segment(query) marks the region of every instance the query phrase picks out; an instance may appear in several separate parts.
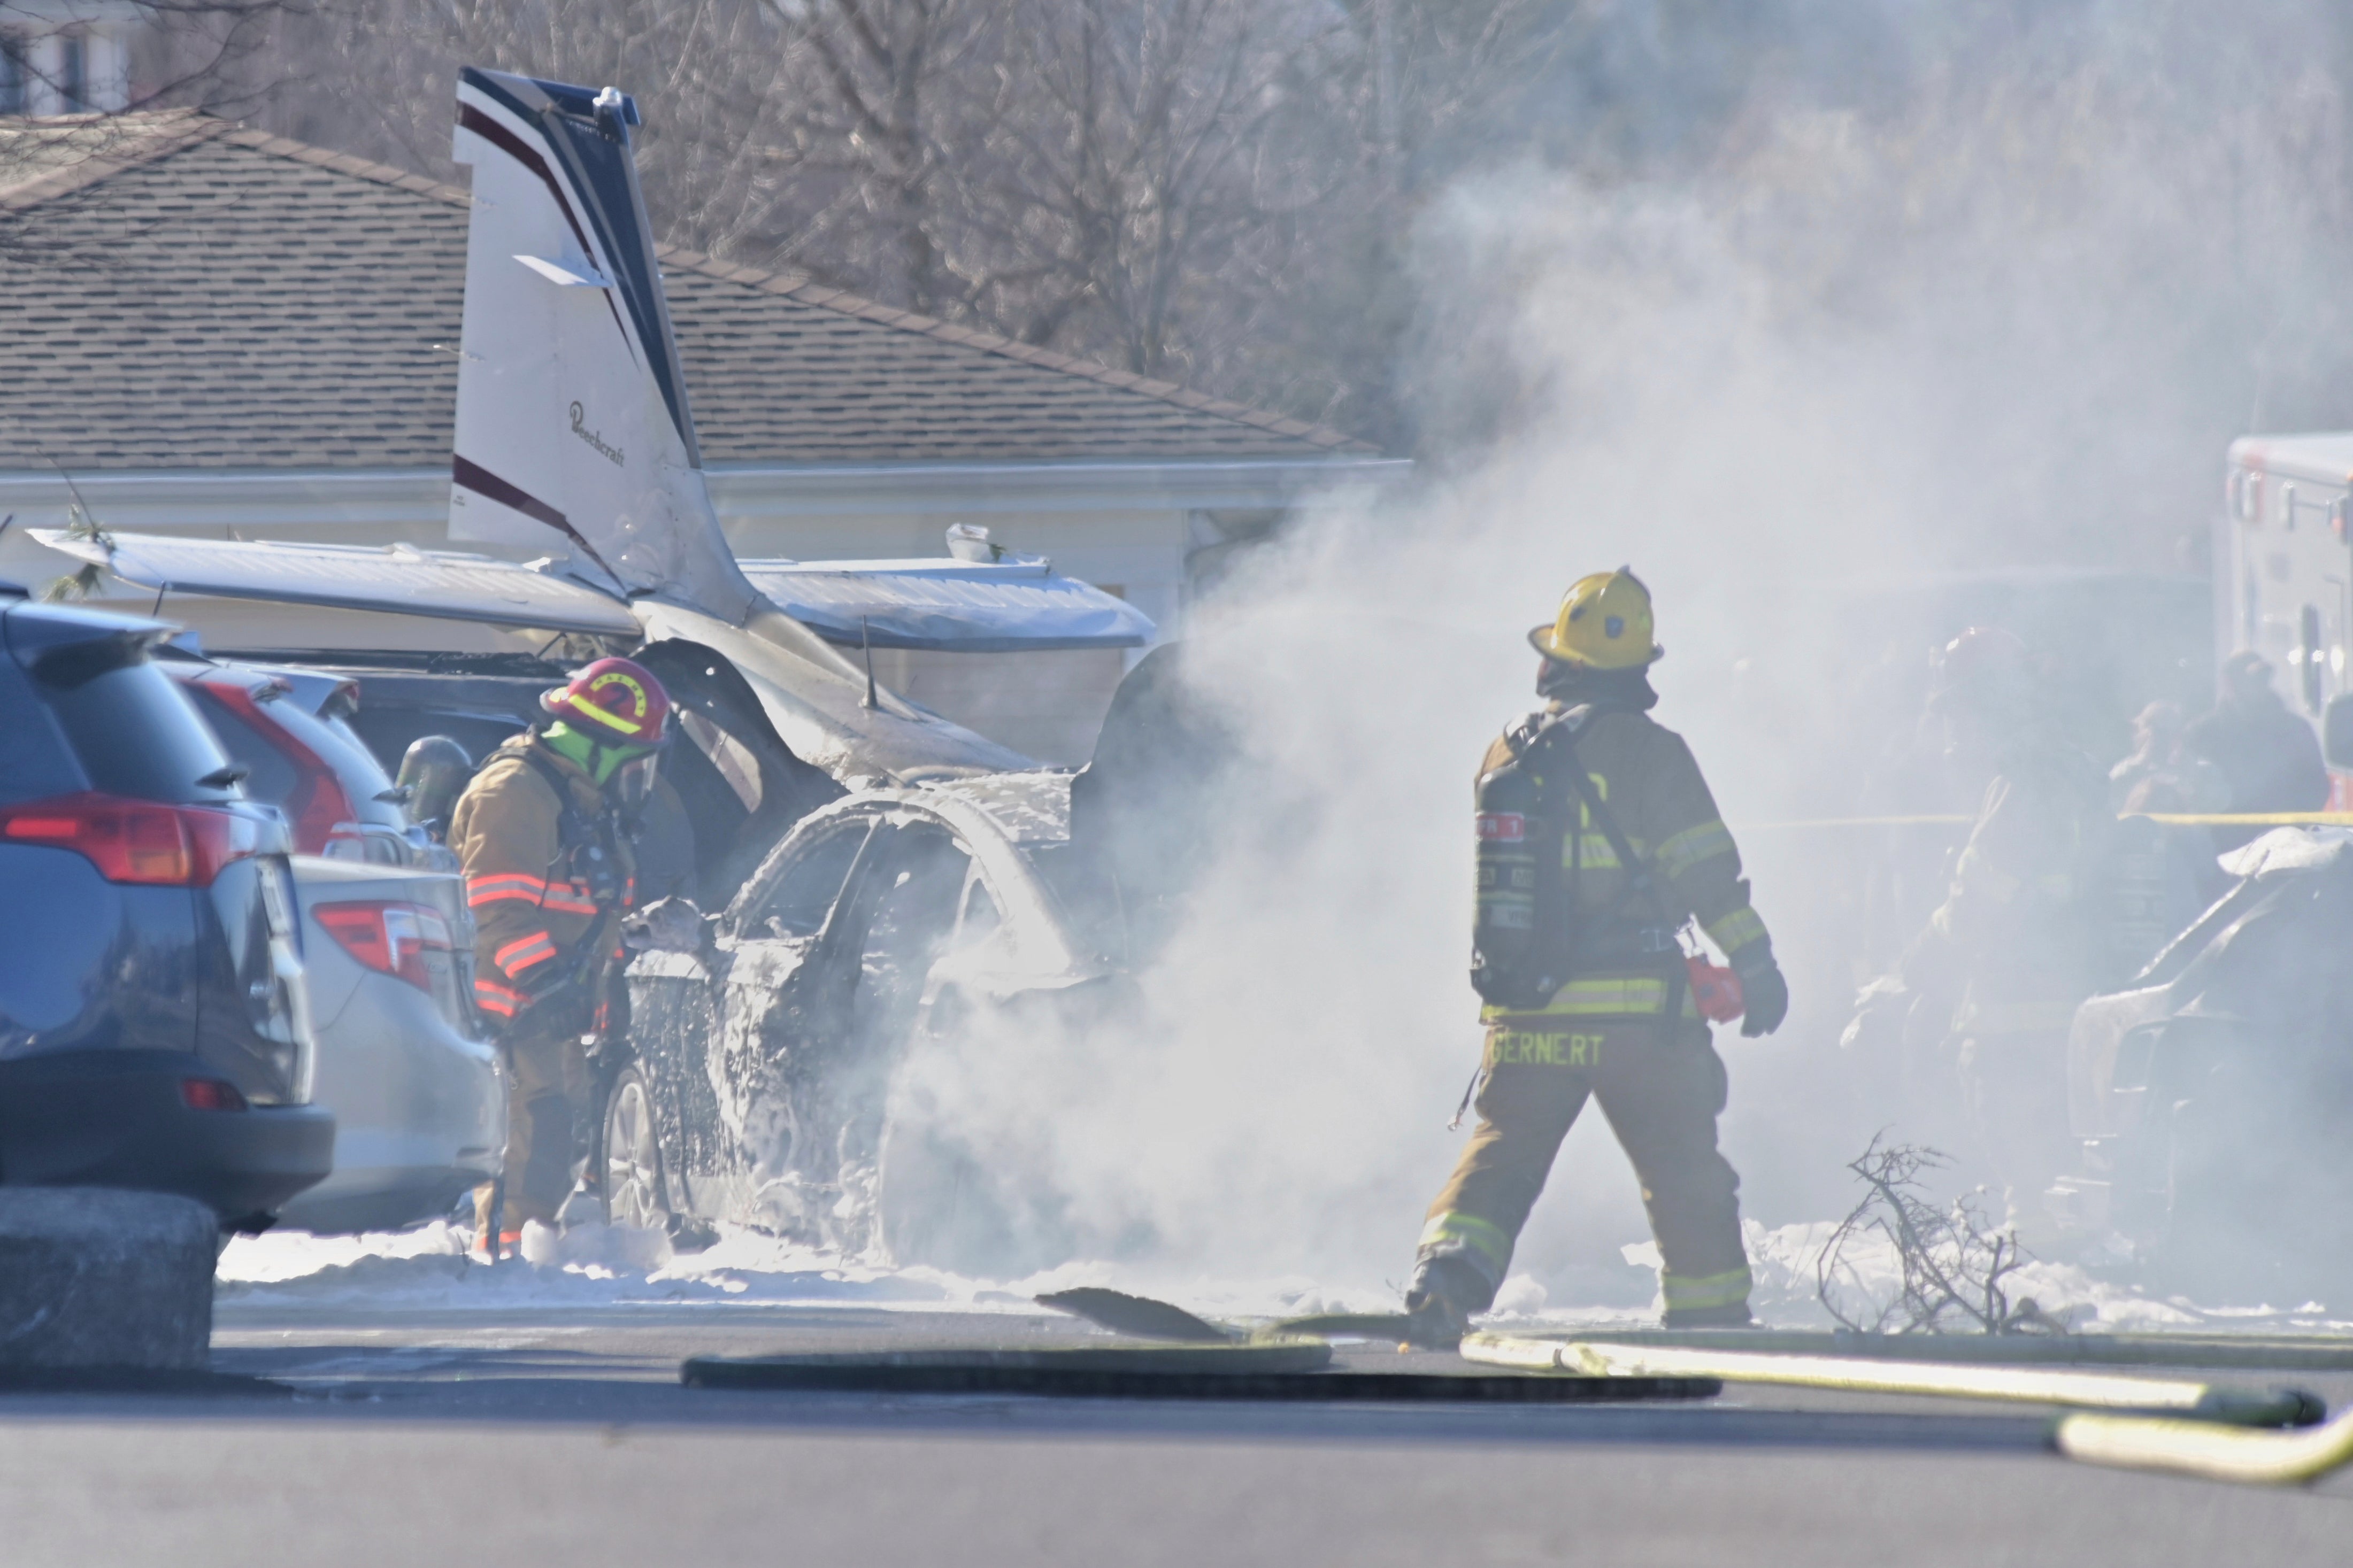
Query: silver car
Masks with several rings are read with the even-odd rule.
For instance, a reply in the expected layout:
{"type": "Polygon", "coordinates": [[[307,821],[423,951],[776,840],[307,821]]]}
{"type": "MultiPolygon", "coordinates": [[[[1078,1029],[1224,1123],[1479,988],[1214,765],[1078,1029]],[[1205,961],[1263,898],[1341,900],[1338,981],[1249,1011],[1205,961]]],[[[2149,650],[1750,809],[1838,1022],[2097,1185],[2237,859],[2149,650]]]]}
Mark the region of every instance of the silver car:
{"type": "Polygon", "coordinates": [[[483,1039],[471,1005],[473,928],[453,856],[406,823],[398,790],[345,721],[357,700],[353,682],[312,672],[182,658],[170,665],[235,760],[248,766],[247,793],[286,813],[299,850],[291,858],[316,1047],[313,1099],[337,1114],[334,1172],[288,1205],[280,1218],[289,1227],[332,1232],[393,1228],[448,1214],[463,1193],[498,1174],[504,1143],[505,1094],[493,1048],[483,1039]]]}
{"type": "Polygon", "coordinates": [[[286,1206],[280,1223],[313,1232],[388,1229],[448,1214],[463,1193],[497,1175],[504,1142],[505,1099],[493,1049],[470,1028],[471,937],[461,878],[451,872],[385,867],[322,857],[296,856],[291,862],[303,920],[309,986],[317,1047],[313,1099],[337,1111],[338,1129],[333,1172],[286,1206]]]}

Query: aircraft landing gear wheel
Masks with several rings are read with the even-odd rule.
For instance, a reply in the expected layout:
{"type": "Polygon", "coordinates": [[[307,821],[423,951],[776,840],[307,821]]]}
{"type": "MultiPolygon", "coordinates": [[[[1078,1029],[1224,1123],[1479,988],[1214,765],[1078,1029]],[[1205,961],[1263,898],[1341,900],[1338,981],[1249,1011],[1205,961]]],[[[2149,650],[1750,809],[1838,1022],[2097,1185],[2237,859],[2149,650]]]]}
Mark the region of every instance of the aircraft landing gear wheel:
{"type": "Polygon", "coordinates": [[[667,1200],[657,1128],[649,1089],[636,1067],[619,1073],[607,1105],[603,1130],[604,1170],[603,1194],[607,1224],[669,1229],[672,1217],[667,1200]]]}

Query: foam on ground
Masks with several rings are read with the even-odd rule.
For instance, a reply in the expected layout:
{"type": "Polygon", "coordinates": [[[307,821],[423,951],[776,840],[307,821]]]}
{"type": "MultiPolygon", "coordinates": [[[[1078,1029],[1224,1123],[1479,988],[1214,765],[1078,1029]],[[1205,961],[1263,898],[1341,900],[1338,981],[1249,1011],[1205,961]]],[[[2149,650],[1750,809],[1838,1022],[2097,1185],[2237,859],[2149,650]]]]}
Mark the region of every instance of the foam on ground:
{"type": "MultiPolygon", "coordinates": [[[[411,1311],[746,1304],[988,1312],[1033,1312],[1036,1295],[1079,1286],[1105,1286],[1174,1301],[1206,1317],[1238,1320],[1397,1310],[1398,1286],[1390,1281],[1332,1282],[1293,1273],[1225,1278],[1140,1263],[1074,1262],[1018,1279],[992,1280],[847,1258],[744,1227],[721,1225],[717,1243],[702,1252],[676,1253],[660,1232],[588,1225],[560,1235],[536,1224],[526,1228],[522,1257],[493,1268],[467,1258],[470,1233],[438,1222],[399,1233],[330,1237],[285,1230],[233,1240],[218,1262],[219,1309],[411,1311]]],[[[2030,1262],[2010,1278],[2010,1302],[2028,1298],[2077,1331],[2353,1331],[2353,1325],[2316,1304],[2213,1306],[2151,1296],[2070,1264],[2030,1262]]],[[[1656,1246],[1646,1241],[1625,1246],[1623,1267],[1574,1267],[1541,1279],[1525,1272],[1506,1279],[1488,1321],[1495,1327],[1642,1328],[1656,1323],[1656,1246]]],[[[1757,1283],[1751,1307],[1767,1327],[1825,1330],[1837,1325],[1816,1296],[1816,1262],[1835,1226],[1831,1221],[1768,1228],[1750,1221],[1745,1234],[1757,1283]]],[[[1866,1240],[1846,1253],[1863,1289],[1892,1292],[1898,1265],[1891,1248],[1872,1251],[1866,1240]]]]}

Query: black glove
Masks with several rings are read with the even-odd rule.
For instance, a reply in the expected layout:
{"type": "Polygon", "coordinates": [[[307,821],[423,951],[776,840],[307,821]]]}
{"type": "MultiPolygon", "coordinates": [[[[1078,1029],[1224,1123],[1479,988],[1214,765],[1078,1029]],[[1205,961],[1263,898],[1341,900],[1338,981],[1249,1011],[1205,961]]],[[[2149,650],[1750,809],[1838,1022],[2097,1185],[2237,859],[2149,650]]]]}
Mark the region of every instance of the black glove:
{"type": "Polygon", "coordinates": [[[1735,955],[1732,964],[1741,982],[1746,1006],[1741,1035],[1752,1038],[1773,1033],[1786,1018],[1789,1004],[1788,985],[1767,947],[1759,942],[1756,951],[1735,955]]]}

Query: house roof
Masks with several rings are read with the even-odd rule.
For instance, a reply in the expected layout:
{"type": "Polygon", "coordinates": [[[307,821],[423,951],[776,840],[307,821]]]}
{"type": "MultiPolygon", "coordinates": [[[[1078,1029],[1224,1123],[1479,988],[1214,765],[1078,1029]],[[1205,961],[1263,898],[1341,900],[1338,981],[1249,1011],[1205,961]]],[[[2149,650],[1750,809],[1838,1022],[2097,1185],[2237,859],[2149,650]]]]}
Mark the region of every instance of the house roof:
{"type": "MultiPolygon", "coordinates": [[[[143,116],[69,160],[47,144],[5,161],[17,174],[0,200],[0,470],[439,467],[450,452],[470,197],[457,187],[185,111],[143,116]]],[[[1339,433],[875,303],[791,274],[759,272],[669,247],[662,263],[705,462],[713,466],[1311,458],[1374,454],[1339,433]]],[[[58,132],[16,131],[17,142],[58,132]]]]}

